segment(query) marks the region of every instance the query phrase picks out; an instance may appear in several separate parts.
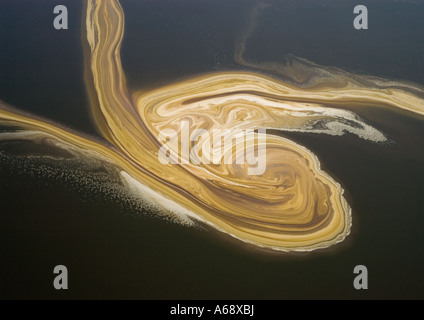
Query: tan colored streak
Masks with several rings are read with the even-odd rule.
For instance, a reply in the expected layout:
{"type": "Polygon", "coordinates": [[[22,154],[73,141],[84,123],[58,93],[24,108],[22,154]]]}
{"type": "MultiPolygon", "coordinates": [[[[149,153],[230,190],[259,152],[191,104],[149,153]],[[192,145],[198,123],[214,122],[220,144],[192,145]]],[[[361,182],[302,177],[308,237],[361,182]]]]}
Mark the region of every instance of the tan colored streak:
{"type": "MultiPolygon", "coordinates": [[[[0,119],[5,122],[16,123],[55,136],[88,152],[95,152],[123,169],[122,175],[135,190],[146,190],[165,207],[177,208],[188,216],[245,242],[261,247],[282,251],[308,251],[329,247],[343,240],[349,234],[351,225],[351,210],[344,197],[342,187],[320,168],[319,160],[312,152],[288,139],[268,134],[265,142],[267,167],[262,176],[247,175],[248,165],[235,163],[225,164],[161,164],[158,159],[159,132],[164,129],[178,129],[182,121],[189,121],[192,129],[246,129],[272,128],[335,134],[343,133],[351,121],[355,123],[350,130],[362,138],[383,142],[384,137],[380,132],[364,123],[352,113],[339,108],[341,104],[350,109],[365,105],[403,109],[424,115],[424,101],[412,92],[420,92],[416,86],[409,91],[400,86],[381,83],[381,79],[370,82],[370,78],[348,77],[338,73],[335,79],[326,74],[322,81],[314,81],[301,87],[249,72],[225,72],[206,75],[163,87],[146,93],[138,92],[133,96],[129,93],[120,59],[120,48],[124,33],[124,14],[118,0],[87,0],[86,5],[86,70],[93,111],[98,127],[114,148],[90,140],[47,123],[14,113],[6,109],[0,109],[0,119]],[[325,129],[318,129],[313,126],[317,123],[323,124],[325,129]]],[[[281,74],[304,80],[309,78],[297,68],[286,67],[281,74]]],[[[253,31],[251,29],[240,44],[236,60],[251,67],[244,59],[245,42],[253,31]]],[[[234,146],[229,152],[238,152],[234,146]]],[[[177,147],[174,151],[183,157],[177,147]]]]}

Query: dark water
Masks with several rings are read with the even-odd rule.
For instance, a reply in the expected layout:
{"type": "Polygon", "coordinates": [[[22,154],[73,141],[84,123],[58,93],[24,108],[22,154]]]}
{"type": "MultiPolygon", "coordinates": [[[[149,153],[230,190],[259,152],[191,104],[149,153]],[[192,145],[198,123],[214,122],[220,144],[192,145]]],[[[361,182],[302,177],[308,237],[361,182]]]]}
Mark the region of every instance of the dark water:
{"type": "MultiPolygon", "coordinates": [[[[424,298],[424,248],[423,181],[424,177],[423,122],[399,113],[374,110],[363,114],[367,121],[390,136],[392,142],[384,145],[364,142],[353,136],[333,137],[308,134],[284,134],[314,151],[319,158],[324,169],[343,185],[353,212],[353,232],[346,241],[333,249],[304,255],[267,254],[253,250],[213,231],[183,227],[146,215],[101,193],[90,193],[75,181],[44,177],[31,170],[25,162],[0,161],[0,298],[177,298],[260,299],[363,299],[424,298]],[[69,291],[56,291],[52,286],[54,265],[65,264],[69,271],[69,291]],[[353,287],[353,268],[359,264],[367,265],[369,273],[369,290],[356,291],[353,287]]],[[[247,55],[253,60],[280,60],[288,53],[325,65],[336,66],[346,70],[424,83],[423,5],[394,2],[363,2],[369,9],[369,31],[353,31],[353,2],[340,2],[336,5],[315,6],[308,2],[292,1],[285,6],[280,2],[266,12],[267,18],[249,41],[247,55]]],[[[52,26],[54,2],[3,1],[0,5],[1,36],[0,41],[0,98],[19,108],[89,133],[96,132],[90,120],[84,83],[80,32],[81,2],[62,1],[69,9],[70,30],[57,32],[52,26]]],[[[122,53],[123,66],[132,89],[157,86],[204,72],[243,69],[233,62],[234,44],[245,23],[252,2],[244,1],[125,1],[126,31],[122,53]]]]}
{"type": "Polygon", "coordinates": [[[53,9],[58,3],[52,0],[35,1],[27,0],[18,1],[10,0],[2,0],[0,6],[0,99],[21,109],[26,111],[86,132],[95,132],[92,127],[83,75],[83,54],[81,42],[81,22],[82,2],[67,0],[60,2],[68,8],[68,30],[56,30],[53,26],[53,9]]]}

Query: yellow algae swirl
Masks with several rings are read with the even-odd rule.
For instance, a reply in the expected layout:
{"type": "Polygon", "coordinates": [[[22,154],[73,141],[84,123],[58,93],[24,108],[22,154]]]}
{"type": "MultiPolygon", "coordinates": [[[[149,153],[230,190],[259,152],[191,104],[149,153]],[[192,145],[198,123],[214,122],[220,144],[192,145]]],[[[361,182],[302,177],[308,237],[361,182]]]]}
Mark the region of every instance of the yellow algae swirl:
{"type": "Polygon", "coordinates": [[[120,43],[123,35],[123,12],[117,2],[110,1],[89,2],[87,6],[87,37],[91,52],[90,62],[94,92],[101,110],[97,118],[100,128],[119,149],[141,170],[134,178],[168,198],[172,199],[195,214],[199,219],[222,231],[242,240],[259,246],[281,250],[307,250],[331,245],[343,239],[349,231],[351,221],[349,208],[342,195],[341,187],[319,169],[318,159],[306,149],[286,139],[275,136],[266,137],[266,171],[260,176],[248,175],[245,166],[236,164],[196,165],[189,163],[182,165],[164,165],[158,162],[158,151],[161,146],[158,137],[161,129],[178,127],[182,119],[189,120],[191,128],[200,127],[209,131],[217,127],[226,128],[236,127],[255,129],[259,127],[278,125],[279,112],[284,112],[284,105],[265,107],[263,102],[274,97],[257,98],[255,92],[280,95],[286,91],[281,85],[252,74],[218,74],[176,85],[136,97],[136,106],[128,95],[119,56],[120,43]]]}
{"type": "MultiPolygon", "coordinates": [[[[15,125],[62,142],[65,148],[75,148],[94,157],[106,159],[120,168],[121,177],[132,191],[143,193],[163,208],[208,225],[242,241],[259,247],[281,251],[308,251],[329,247],[343,240],[349,234],[352,221],[350,208],[343,195],[343,188],[320,168],[319,160],[310,150],[288,139],[259,131],[263,129],[310,132],[340,135],[349,132],[361,138],[377,142],[386,140],[385,135],[363,121],[350,110],[365,104],[376,106],[398,108],[422,115],[424,111],[423,100],[417,95],[375,78],[362,83],[345,76],[333,87],[315,83],[307,87],[300,87],[250,72],[225,72],[206,75],[173,84],[148,92],[129,93],[120,59],[120,48],[124,33],[124,14],[118,0],[103,1],[88,0],[86,4],[85,23],[87,48],[86,53],[86,72],[94,117],[102,134],[113,146],[94,141],[46,122],[20,114],[0,105],[0,123],[15,125]],[[210,133],[218,129],[228,133],[223,138],[233,142],[232,130],[259,130],[258,135],[247,134],[245,144],[236,142],[217,157],[222,161],[193,163],[187,159],[178,143],[169,145],[177,163],[163,164],[159,159],[159,151],[164,142],[161,132],[172,129],[182,141],[184,133],[182,127],[185,122],[192,130],[200,129],[210,133]],[[256,144],[255,151],[264,150],[265,170],[259,174],[249,174],[252,165],[235,161],[248,144],[256,144]],[[346,106],[346,110],[340,109],[340,105],[346,106]]],[[[210,139],[198,138],[199,149],[210,150],[210,139]]],[[[241,53],[238,57],[239,62],[246,64],[241,53]]]]}

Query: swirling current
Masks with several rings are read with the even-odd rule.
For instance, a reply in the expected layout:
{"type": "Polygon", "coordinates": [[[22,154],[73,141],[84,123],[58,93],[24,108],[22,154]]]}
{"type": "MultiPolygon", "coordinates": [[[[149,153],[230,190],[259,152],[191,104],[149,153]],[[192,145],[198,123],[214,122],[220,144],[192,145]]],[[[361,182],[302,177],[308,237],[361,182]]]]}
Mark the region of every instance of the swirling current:
{"type": "Polygon", "coordinates": [[[266,130],[293,131],[340,136],[349,132],[374,144],[386,141],[384,133],[368,124],[355,114],[354,109],[367,107],[401,109],[413,115],[424,115],[423,91],[420,87],[373,77],[353,75],[334,68],[324,68],[302,59],[291,57],[287,64],[251,63],[244,56],[246,41],[255,25],[260,6],[253,9],[251,25],[241,37],[236,47],[235,60],[245,67],[278,73],[285,81],[259,73],[234,71],[206,74],[148,91],[129,92],[120,58],[120,52],[125,26],[124,12],[118,1],[86,0],[85,5],[85,73],[95,122],[105,140],[91,138],[36,117],[20,112],[4,103],[0,104],[0,125],[16,129],[0,133],[0,140],[28,140],[48,144],[84,157],[85,161],[91,158],[115,167],[128,191],[139,195],[146,201],[155,205],[159,212],[174,212],[178,222],[189,224],[196,222],[207,225],[251,245],[278,251],[309,251],[332,246],[344,240],[349,234],[352,223],[351,209],[343,194],[341,185],[321,169],[319,159],[311,151],[295,142],[266,130]],[[204,132],[202,138],[188,134],[191,142],[197,142],[196,150],[211,151],[211,134],[217,130],[225,133],[222,139],[231,145],[216,155],[218,161],[189,162],[178,143],[167,143],[168,150],[174,157],[174,163],[159,162],[159,151],[164,144],[163,132],[171,130],[177,134],[176,141],[183,141],[185,123],[189,126],[190,132],[204,132]],[[265,169],[257,174],[250,174],[253,164],[236,161],[250,146],[254,146],[252,150],[265,165],[265,169]],[[247,132],[242,143],[234,138],[233,131],[247,132]]]}

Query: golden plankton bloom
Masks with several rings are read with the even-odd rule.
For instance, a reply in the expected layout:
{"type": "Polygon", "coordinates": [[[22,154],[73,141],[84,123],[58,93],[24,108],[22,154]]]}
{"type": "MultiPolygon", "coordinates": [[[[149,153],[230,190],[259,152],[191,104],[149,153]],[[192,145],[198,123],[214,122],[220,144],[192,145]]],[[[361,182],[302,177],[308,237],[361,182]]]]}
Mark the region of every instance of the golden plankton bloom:
{"type": "Polygon", "coordinates": [[[128,190],[156,208],[159,213],[174,215],[176,222],[187,224],[197,223],[208,226],[253,246],[279,251],[308,251],[330,247],[344,240],[349,234],[352,223],[351,208],[343,195],[344,191],[339,183],[321,169],[319,159],[308,149],[273,132],[306,132],[339,136],[347,132],[374,143],[387,141],[384,133],[368,124],[355,114],[355,110],[367,105],[379,108],[401,109],[411,114],[424,115],[424,105],[421,88],[373,77],[353,75],[334,68],[323,68],[301,59],[292,57],[286,65],[248,62],[244,56],[246,41],[254,28],[258,7],[253,11],[250,25],[236,46],[235,60],[246,68],[277,72],[285,81],[266,76],[261,73],[228,71],[203,75],[147,91],[129,92],[120,58],[120,49],[124,34],[124,12],[117,0],[88,0],[85,4],[83,41],[85,48],[85,67],[86,81],[95,122],[106,141],[90,138],[38,118],[21,113],[4,104],[0,105],[0,124],[21,129],[0,134],[0,140],[19,139],[37,140],[80,155],[85,159],[96,159],[112,164],[119,173],[119,178],[128,190]]]}

